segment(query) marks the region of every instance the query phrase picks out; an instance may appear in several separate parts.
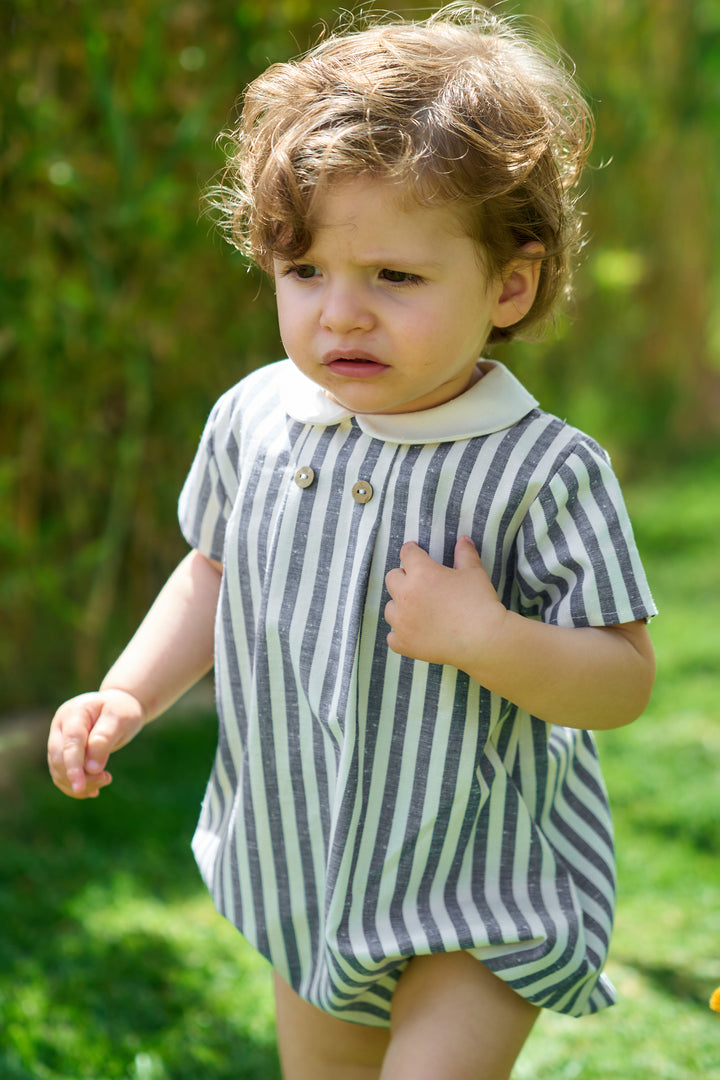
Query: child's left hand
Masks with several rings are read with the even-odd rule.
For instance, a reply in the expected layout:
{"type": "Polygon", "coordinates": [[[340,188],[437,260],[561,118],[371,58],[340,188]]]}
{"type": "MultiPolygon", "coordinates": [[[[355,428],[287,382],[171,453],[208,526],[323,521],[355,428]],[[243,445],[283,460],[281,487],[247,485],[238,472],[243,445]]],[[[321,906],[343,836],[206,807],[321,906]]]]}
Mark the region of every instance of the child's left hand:
{"type": "Polygon", "coordinates": [[[391,570],[385,578],[391,598],[385,609],[385,617],[391,628],[386,641],[393,651],[417,660],[450,665],[465,671],[477,661],[478,655],[500,630],[508,611],[499,600],[472,540],[465,535],[456,542],[453,569],[440,565],[414,542],[405,543],[401,550],[401,567],[391,570]]]}

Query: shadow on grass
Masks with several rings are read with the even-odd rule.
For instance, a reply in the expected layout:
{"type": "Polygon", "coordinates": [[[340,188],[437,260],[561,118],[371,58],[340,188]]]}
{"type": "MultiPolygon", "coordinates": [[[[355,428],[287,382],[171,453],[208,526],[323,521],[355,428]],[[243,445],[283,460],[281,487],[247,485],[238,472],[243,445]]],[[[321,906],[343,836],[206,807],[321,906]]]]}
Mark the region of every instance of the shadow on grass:
{"type": "Polygon", "coordinates": [[[704,855],[717,855],[720,851],[720,836],[718,835],[717,808],[712,816],[707,816],[703,819],[693,820],[686,816],[672,819],[658,815],[656,820],[646,818],[642,824],[646,832],[655,834],[658,838],[668,843],[677,843],[693,849],[698,853],[704,855]]]}
{"type": "Polygon", "coordinates": [[[113,785],[96,800],[77,803],[53,789],[38,753],[13,765],[12,789],[3,793],[0,815],[3,831],[3,854],[0,876],[0,1074],[6,1080],[266,1080],[279,1077],[271,1019],[254,1014],[238,940],[238,958],[214,935],[213,922],[192,926],[193,903],[202,906],[206,898],[188,847],[216,742],[214,717],[192,722],[169,720],[152,728],[116,757],[113,785]]]}
{"type": "Polygon", "coordinates": [[[636,958],[624,961],[618,958],[652,985],[654,989],[669,999],[694,1005],[702,1009],[704,1017],[707,1013],[710,992],[707,975],[702,976],[688,970],[672,967],[668,965],[641,963],[636,958]]]}

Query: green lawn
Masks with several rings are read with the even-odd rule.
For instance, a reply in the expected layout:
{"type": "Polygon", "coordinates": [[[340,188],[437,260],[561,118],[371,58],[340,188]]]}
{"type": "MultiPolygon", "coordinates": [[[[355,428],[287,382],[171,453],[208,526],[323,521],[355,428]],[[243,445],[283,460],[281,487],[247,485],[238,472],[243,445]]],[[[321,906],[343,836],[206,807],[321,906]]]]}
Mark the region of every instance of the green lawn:
{"type": "MultiPolygon", "coordinates": [[[[75,803],[57,794],[46,778],[39,749],[12,759],[12,768],[0,770],[0,814],[4,831],[0,893],[0,1078],[8,1080],[270,1080],[277,1078],[269,973],[230,927],[216,915],[199,881],[188,846],[214,747],[214,718],[201,715],[158,723],[116,759],[114,786],[94,803],[75,803]]],[[[581,1021],[544,1015],[517,1065],[514,1080],[720,1080],[720,1018],[708,1010],[707,999],[720,980],[719,678],[720,650],[720,459],[676,471],[627,492],[639,542],[662,613],[652,629],[659,660],[658,687],[646,716],[633,727],[601,735],[599,742],[616,815],[620,884],[617,931],[609,969],[621,995],[618,1007],[581,1021]]]]}
{"type": "Polygon", "coordinates": [[[197,874],[188,846],[214,747],[214,717],[156,724],[116,759],[114,785],[97,800],[81,804],[62,797],[45,781],[41,762],[22,776],[10,799],[3,798],[4,842],[0,891],[0,1077],[4,1080],[215,1080],[273,1080],[279,1076],[274,1043],[271,989],[266,967],[215,912],[197,874]]]}

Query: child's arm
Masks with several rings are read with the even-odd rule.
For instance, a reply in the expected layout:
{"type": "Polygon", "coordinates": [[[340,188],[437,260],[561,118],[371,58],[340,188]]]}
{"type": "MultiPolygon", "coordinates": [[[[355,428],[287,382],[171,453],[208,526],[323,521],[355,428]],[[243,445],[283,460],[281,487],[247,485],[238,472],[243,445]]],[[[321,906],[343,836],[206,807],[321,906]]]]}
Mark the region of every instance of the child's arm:
{"type": "Polygon", "coordinates": [[[128,743],[147,723],[166,709],[211,668],[213,659],[214,622],[221,577],[221,565],[193,550],[179,565],[168,580],[133,638],[106,676],[99,691],[74,698],[62,705],[52,722],[48,746],[48,760],[53,781],[66,794],[79,798],[95,797],[112,779],[105,767],[110,754],[128,743]]]}
{"type": "Polygon", "coordinates": [[[547,722],[584,729],[615,728],[634,721],[646,708],[654,679],[654,655],[645,624],[640,621],[610,627],[562,628],[537,621],[508,610],[501,604],[471,540],[463,536],[456,545],[454,570],[438,564],[416,544],[405,544],[401,552],[402,568],[391,570],[386,579],[391,598],[384,615],[392,628],[387,641],[392,650],[413,658],[458,667],[483,686],[547,722]]]}

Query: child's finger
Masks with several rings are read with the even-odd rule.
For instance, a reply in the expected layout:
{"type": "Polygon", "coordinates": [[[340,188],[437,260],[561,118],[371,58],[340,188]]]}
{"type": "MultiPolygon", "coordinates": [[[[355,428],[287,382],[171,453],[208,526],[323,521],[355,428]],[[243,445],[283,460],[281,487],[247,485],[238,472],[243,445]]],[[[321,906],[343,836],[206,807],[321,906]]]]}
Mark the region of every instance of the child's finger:
{"type": "Polygon", "coordinates": [[[396,598],[400,587],[405,576],[405,572],[400,568],[395,568],[386,574],[385,581],[386,587],[389,594],[392,598],[396,598]]]}
{"type": "Polygon", "coordinates": [[[85,768],[91,772],[97,772],[104,769],[110,754],[124,746],[136,735],[143,725],[144,720],[142,708],[137,700],[131,695],[123,691],[107,691],[102,709],[89,734],[85,764],[85,768]]]}
{"type": "Polygon", "coordinates": [[[71,712],[54,724],[48,746],[48,759],[51,773],[56,784],[68,793],[79,794],[85,789],[85,756],[88,728],[88,721],[81,713],[71,712]]]}
{"type": "Polygon", "coordinates": [[[401,589],[407,575],[433,560],[417,543],[411,541],[405,543],[401,548],[399,555],[400,559],[400,566],[393,569],[387,573],[385,580],[388,591],[392,597],[396,597],[399,589],[401,589]]]}
{"type": "Polygon", "coordinates": [[[104,710],[89,734],[84,765],[86,770],[91,773],[99,773],[104,769],[110,755],[115,748],[119,737],[119,727],[118,718],[110,711],[104,710]]]}
{"type": "MultiPolygon", "coordinates": [[[[53,720],[48,741],[48,763],[53,782],[66,794],[76,797],[88,797],[89,793],[86,760],[89,736],[99,712],[99,706],[96,696],[84,695],[68,702],[59,709],[53,720]]],[[[97,775],[93,780],[93,785],[98,780],[97,775]]]]}
{"type": "Polygon", "coordinates": [[[481,564],[480,556],[474,543],[469,536],[461,536],[456,543],[454,554],[454,569],[471,569],[476,567],[481,564]]]}
{"type": "Polygon", "coordinates": [[[406,573],[417,567],[421,567],[429,561],[433,561],[430,555],[419,546],[416,542],[408,541],[401,547],[400,554],[400,566],[406,573]]]}
{"type": "Polygon", "coordinates": [[[73,783],[71,790],[65,792],[75,798],[83,799],[94,798],[99,794],[100,790],[109,785],[112,781],[112,775],[104,771],[96,775],[90,775],[84,771],[82,778],[78,777],[77,782],[73,783]]]}

